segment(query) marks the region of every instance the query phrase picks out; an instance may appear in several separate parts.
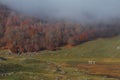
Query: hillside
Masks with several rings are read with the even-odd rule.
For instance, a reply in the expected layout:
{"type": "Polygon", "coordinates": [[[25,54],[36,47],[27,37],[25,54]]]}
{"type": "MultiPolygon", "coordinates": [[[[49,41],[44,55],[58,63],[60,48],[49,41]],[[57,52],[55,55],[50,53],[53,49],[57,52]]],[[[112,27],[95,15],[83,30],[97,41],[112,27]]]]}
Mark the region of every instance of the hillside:
{"type": "Polygon", "coordinates": [[[0,6],[0,48],[3,49],[7,49],[11,50],[12,53],[16,53],[19,54],[27,52],[35,52],[43,50],[59,50],[61,46],[65,46],[67,45],[74,46],[82,43],[88,41],[93,40],[98,38],[102,38],[111,37],[118,35],[120,32],[120,22],[119,24],[120,19],[112,19],[109,21],[105,23],[102,23],[100,22],[88,24],[89,23],[83,24],[78,22],[66,20],[60,21],[62,20],[56,20],[37,18],[32,16],[28,16],[24,14],[19,13],[14,10],[9,9],[7,6],[1,5],[0,6]]]}
{"type": "Polygon", "coordinates": [[[87,42],[74,47],[70,47],[70,48],[66,46],[67,47],[62,47],[62,50],[54,51],[53,52],[49,51],[42,51],[46,54],[44,55],[50,56],[50,54],[53,54],[55,57],[53,59],[55,58],[56,59],[60,58],[65,59],[66,57],[72,60],[73,59],[89,58],[97,59],[101,58],[99,59],[108,58],[114,58],[112,59],[117,58],[115,59],[120,58],[120,51],[119,53],[120,49],[120,36],[116,36],[118,37],[106,38],[101,38],[91,41],[89,41],[87,42]]]}
{"type": "Polygon", "coordinates": [[[120,80],[120,13],[119,9],[120,5],[119,1],[105,0],[107,1],[93,0],[90,1],[86,0],[30,0],[0,0],[0,80],[120,80]]]}
{"type": "Polygon", "coordinates": [[[119,80],[120,76],[120,68],[119,70],[120,64],[119,66],[120,60],[120,51],[119,47],[120,43],[120,36],[117,36],[117,37],[102,39],[102,38],[87,42],[77,46],[69,48],[64,46],[62,50],[55,51],[51,51],[45,50],[47,51],[42,51],[35,53],[28,53],[20,55],[13,54],[9,56],[7,51],[0,51],[1,59],[5,59],[3,61],[1,60],[0,63],[1,63],[0,67],[0,71],[2,71],[0,79],[3,80],[9,80],[13,79],[18,80],[37,80],[41,79],[46,80],[69,80],[67,79],[74,80],[86,79],[91,80],[103,80],[101,79],[108,80],[119,80]],[[89,64],[89,62],[90,60],[95,61],[95,64],[89,64]],[[1,76],[3,73],[7,75],[5,76],[1,76]]]}

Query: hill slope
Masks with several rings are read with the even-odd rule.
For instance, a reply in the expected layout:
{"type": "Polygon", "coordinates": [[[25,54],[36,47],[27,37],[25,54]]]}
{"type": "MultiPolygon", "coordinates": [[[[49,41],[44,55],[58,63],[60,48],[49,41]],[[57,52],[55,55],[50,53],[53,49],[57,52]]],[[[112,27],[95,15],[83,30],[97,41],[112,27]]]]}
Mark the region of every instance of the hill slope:
{"type": "MultiPolygon", "coordinates": [[[[55,55],[63,56],[61,55],[67,55],[67,59],[69,57],[73,58],[73,57],[77,58],[75,57],[80,58],[116,58],[118,57],[119,59],[120,55],[120,36],[116,36],[118,37],[108,38],[104,38],[106,39],[101,38],[91,41],[89,41],[80,45],[79,45],[75,47],[69,48],[65,47],[65,50],[63,47],[63,50],[60,50],[55,52],[51,52],[51,53],[55,53],[55,55]]],[[[48,54],[49,56],[49,53],[48,54]]]]}
{"type": "Polygon", "coordinates": [[[84,42],[91,40],[93,40],[97,38],[110,37],[120,34],[120,19],[110,19],[110,21],[106,22],[87,23],[81,24],[83,23],[73,21],[65,20],[54,20],[48,19],[38,18],[31,16],[27,16],[25,15],[10,9],[7,7],[3,5],[0,5],[0,49],[7,49],[11,50],[13,53],[17,53],[20,54],[26,52],[32,52],[44,50],[58,50],[59,48],[59,47],[67,45],[77,45],[84,42]]]}
{"type": "MultiPolygon", "coordinates": [[[[63,48],[62,50],[54,51],[43,51],[35,53],[26,53],[29,55],[24,54],[20,55],[21,56],[15,54],[9,55],[5,55],[9,52],[5,51],[1,51],[0,53],[1,57],[6,59],[6,61],[1,61],[0,70],[7,74],[6,76],[0,78],[0,79],[9,80],[17,79],[18,80],[29,80],[27,79],[33,80],[37,80],[41,79],[46,80],[56,80],[56,78],[62,80],[70,80],[68,79],[75,80],[82,80],[80,79],[87,80],[85,79],[92,80],[103,80],[101,79],[108,80],[119,80],[120,76],[120,69],[119,71],[120,64],[119,66],[120,60],[120,51],[119,47],[120,43],[120,36],[118,36],[113,38],[99,39],[92,41],[87,42],[77,46],[69,48],[67,47],[61,47],[63,48]],[[89,59],[90,60],[96,61],[96,64],[88,64],[89,59]]],[[[1,76],[2,73],[0,73],[0,77],[1,76]]]]}

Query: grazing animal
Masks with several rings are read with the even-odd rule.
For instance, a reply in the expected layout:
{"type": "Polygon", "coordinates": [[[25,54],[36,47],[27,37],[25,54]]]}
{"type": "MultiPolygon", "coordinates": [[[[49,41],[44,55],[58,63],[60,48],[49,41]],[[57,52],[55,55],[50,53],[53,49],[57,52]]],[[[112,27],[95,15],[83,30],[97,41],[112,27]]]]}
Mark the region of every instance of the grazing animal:
{"type": "Polygon", "coordinates": [[[88,64],[96,64],[96,61],[90,60],[89,59],[88,64]]]}

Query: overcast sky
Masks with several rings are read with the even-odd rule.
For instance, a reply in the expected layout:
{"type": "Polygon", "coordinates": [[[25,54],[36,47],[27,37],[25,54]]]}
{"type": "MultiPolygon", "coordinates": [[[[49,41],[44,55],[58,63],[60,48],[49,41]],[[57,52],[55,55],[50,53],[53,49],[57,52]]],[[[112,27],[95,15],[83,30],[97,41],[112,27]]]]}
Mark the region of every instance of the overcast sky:
{"type": "Polygon", "coordinates": [[[94,19],[106,19],[114,17],[120,17],[120,0],[0,0],[0,2],[8,6],[13,9],[14,9],[23,13],[25,13],[33,15],[41,16],[45,15],[57,18],[67,18],[79,20],[94,19]]]}

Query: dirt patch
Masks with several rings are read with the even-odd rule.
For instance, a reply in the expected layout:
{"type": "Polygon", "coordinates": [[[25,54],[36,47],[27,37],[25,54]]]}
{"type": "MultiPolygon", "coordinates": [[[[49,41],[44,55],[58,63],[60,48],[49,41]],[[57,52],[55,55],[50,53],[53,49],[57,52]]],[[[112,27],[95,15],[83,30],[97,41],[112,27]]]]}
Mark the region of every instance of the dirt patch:
{"type": "Polygon", "coordinates": [[[81,64],[77,65],[78,69],[82,71],[84,71],[88,74],[92,75],[96,75],[105,76],[111,78],[119,78],[120,80],[120,64],[93,64],[95,65],[91,64],[81,64]]]}

